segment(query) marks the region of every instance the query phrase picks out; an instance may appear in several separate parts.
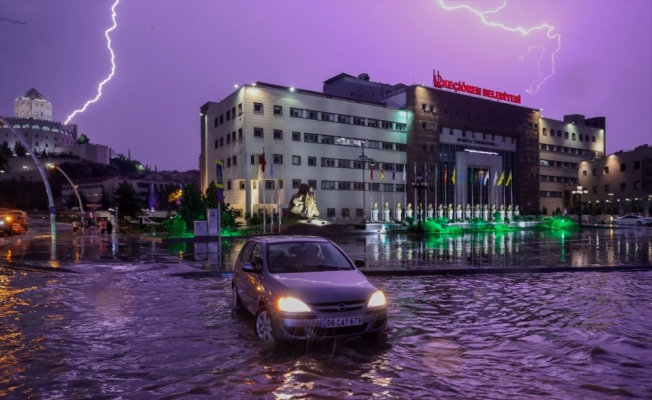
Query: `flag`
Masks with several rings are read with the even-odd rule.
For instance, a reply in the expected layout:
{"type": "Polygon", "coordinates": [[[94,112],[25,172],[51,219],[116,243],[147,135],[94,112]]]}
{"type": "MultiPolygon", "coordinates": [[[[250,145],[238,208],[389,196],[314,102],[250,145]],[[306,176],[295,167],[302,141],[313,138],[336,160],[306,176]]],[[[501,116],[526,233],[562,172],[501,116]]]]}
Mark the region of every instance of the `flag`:
{"type": "Polygon", "coordinates": [[[490,172],[488,169],[485,176],[484,185],[487,185],[489,181],[490,176],[490,172]]]}
{"type": "Polygon", "coordinates": [[[264,175],[266,163],[265,153],[264,149],[259,161],[261,165],[261,170],[263,173],[264,175]]]}
{"type": "Polygon", "coordinates": [[[438,165],[435,165],[435,182],[437,185],[438,181],[438,165]]]}
{"type": "Polygon", "coordinates": [[[374,180],[373,173],[373,164],[370,163],[369,165],[370,171],[370,178],[372,182],[374,180]]]}
{"type": "Polygon", "coordinates": [[[445,166],[443,180],[445,185],[446,183],[447,185],[448,173],[447,166],[445,166]]]}
{"type": "Polygon", "coordinates": [[[404,164],[403,171],[403,180],[405,183],[406,179],[406,172],[407,166],[408,165],[404,164]]]}
{"type": "Polygon", "coordinates": [[[497,184],[499,185],[497,186],[501,186],[503,184],[504,178],[504,169],[501,173],[500,177],[497,184]]]}
{"type": "Polygon", "coordinates": [[[472,184],[474,183],[474,176],[473,169],[472,169],[469,176],[470,178],[469,183],[472,184]]]}
{"type": "Polygon", "coordinates": [[[381,162],[381,168],[380,172],[381,172],[380,178],[381,182],[384,181],[384,166],[381,162]]]}
{"type": "Polygon", "coordinates": [[[511,184],[512,176],[512,172],[510,171],[509,175],[506,182],[505,186],[509,186],[510,182],[511,184]]]}
{"type": "Polygon", "coordinates": [[[392,173],[392,178],[393,182],[395,180],[396,164],[393,164],[392,173]]]}
{"type": "Polygon", "coordinates": [[[493,186],[496,186],[498,177],[497,171],[495,171],[494,175],[493,186]]]}
{"type": "Polygon", "coordinates": [[[451,180],[454,185],[456,182],[456,168],[454,167],[452,174],[451,180]]]}
{"type": "Polygon", "coordinates": [[[479,184],[480,185],[482,185],[483,181],[483,177],[484,171],[482,170],[480,170],[478,174],[479,184]]]}

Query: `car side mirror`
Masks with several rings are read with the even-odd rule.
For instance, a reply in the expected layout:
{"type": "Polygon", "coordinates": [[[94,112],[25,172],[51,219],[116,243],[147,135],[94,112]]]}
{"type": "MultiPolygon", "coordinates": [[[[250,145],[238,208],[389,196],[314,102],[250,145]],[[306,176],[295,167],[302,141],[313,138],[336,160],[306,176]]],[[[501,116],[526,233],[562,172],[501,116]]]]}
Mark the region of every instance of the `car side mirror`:
{"type": "Polygon", "coordinates": [[[365,260],[361,259],[356,259],[354,262],[355,266],[359,268],[365,266],[365,260]]]}
{"type": "Polygon", "coordinates": [[[242,265],[242,270],[245,272],[252,272],[250,273],[256,272],[253,265],[249,263],[246,263],[242,265]]]}

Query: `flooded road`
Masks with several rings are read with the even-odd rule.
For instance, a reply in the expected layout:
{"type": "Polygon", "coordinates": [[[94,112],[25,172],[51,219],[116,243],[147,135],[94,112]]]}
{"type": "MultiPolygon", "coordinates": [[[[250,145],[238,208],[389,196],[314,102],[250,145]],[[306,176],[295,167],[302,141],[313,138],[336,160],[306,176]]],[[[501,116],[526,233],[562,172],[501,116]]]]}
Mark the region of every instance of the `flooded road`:
{"type": "MultiPolygon", "coordinates": [[[[593,398],[652,398],[652,305],[652,272],[620,270],[607,273],[596,272],[418,277],[370,277],[371,282],[385,291],[390,303],[390,330],[384,340],[369,342],[357,340],[270,347],[254,339],[252,316],[231,310],[229,278],[187,279],[170,275],[189,270],[225,268],[242,241],[222,245],[222,255],[210,252],[211,245],[163,246],[134,237],[74,236],[64,233],[59,236],[54,259],[46,237],[19,243],[0,245],[0,257],[26,268],[0,268],[0,397],[17,398],[320,398],[424,398],[593,398]],[[50,265],[76,272],[29,271],[29,266],[50,265]]],[[[347,237],[337,241],[354,258],[367,258],[368,268],[454,268],[505,265],[558,265],[561,259],[578,267],[611,261],[613,266],[650,264],[650,238],[648,230],[615,231],[603,230],[578,233],[563,238],[534,236],[508,242],[492,237],[412,242],[400,235],[347,237]]]]}

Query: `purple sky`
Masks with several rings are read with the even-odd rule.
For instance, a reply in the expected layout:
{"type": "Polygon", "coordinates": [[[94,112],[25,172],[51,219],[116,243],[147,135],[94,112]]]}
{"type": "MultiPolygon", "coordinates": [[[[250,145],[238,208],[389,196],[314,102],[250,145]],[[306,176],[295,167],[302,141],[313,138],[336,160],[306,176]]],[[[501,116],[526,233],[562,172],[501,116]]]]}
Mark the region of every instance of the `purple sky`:
{"type": "MultiPolygon", "coordinates": [[[[543,1],[509,2],[502,11],[484,15],[489,21],[511,26],[533,27],[547,22],[561,37],[561,47],[555,58],[555,75],[549,78],[534,95],[525,92],[538,77],[537,60],[541,53],[538,47],[523,62],[518,59],[531,46],[546,46],[540,69],[544,75],[550,72],[550,52],[557,44],[539,31],[526,36],[483,25],[479,17],[466,10],[445,11],[437,1],[328,1],[324,2],[220,1],[121,1],[116,8],[118,27],[110,34],[117,67],[114,78],[104,86],[102,98],[72,120],[95,143],[107,144],[125,155],[130,147],[132,157],[153,167],[182,170],[198,168],[199,144],[199,107],[207,101],[216,101],[234,91],[233,85],[261,81],[321,91],[323,81],[343,71],[353,75],[368,72],[372,80],[389,83],[432,83],[432,69],[437,69],[447,79],[521,95],[525,106],[543,108],[543,116],[562,120],[564,113],[607,117],[607,153],[652,142],[652,1],[543,1]]],[[[0,1],[0,18],[24,21],[25,25],[0,20],[0,114],[13,117],[13,101],[34,85],[53,105],[54,120],[61,121],[96,95],[98,83],[110,73],[110,57],[103,32],[111,26],[111,1],[0,1]]],[[[502,1],[458,2],[447,0],[446,5],[467,4],[485,11],[499,7],[502,1]]]]}

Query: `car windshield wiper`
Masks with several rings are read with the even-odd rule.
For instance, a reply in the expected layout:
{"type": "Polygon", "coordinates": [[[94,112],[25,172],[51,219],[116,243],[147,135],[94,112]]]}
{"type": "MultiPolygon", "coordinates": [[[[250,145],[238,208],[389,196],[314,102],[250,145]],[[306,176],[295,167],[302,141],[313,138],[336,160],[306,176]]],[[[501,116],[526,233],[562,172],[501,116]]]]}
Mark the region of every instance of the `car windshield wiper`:
{"type": "Polygon", "coordinates": [[[304,268],[311,268],[329,270],[347,270],[350,268],[335,266],[337,265],[326,265],[323,264],[319,265],[305,265],[304,268]]]}

